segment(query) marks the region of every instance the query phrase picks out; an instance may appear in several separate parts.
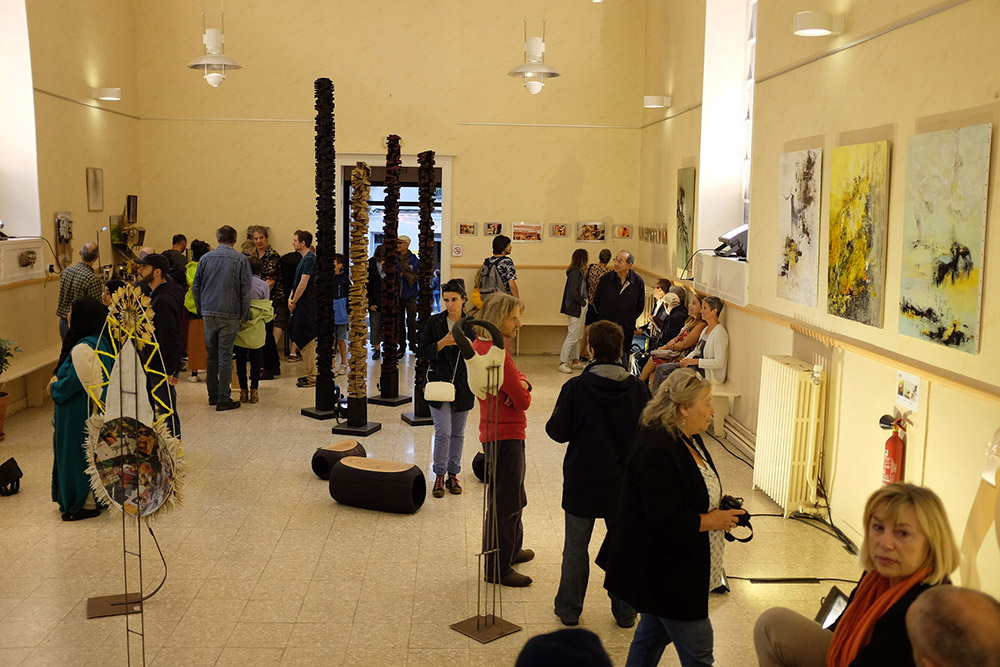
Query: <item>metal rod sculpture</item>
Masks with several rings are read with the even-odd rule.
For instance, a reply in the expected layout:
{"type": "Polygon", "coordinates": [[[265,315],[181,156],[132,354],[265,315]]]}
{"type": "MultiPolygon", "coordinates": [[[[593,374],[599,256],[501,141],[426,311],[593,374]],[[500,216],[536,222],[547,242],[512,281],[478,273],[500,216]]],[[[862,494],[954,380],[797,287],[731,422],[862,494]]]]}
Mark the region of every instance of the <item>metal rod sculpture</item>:
{"type": "Polygon", "coordinates": [[[317,246],[316,280],[317,318],[317,352],[316,363],[318,375],[315,390],[315,407],[302,409],[301,414],[317,419],[334,418],[340,395],[333,376],[334,336],[334,315],[333,310],[336,243],[336,212],[335,195],[336,189],[334,101],[334,86],[330,79],[320,78],[315,81],[315,158],[316,162],[315,181],[317,226],[316,242],[317,246]]]}
{"type": "Polygon", "coordinates": [[[401,172],[400,139],[399,135],[391,134],[387,138],[384,210],[383,245],[385,249],[385,275],[382,285],[382,360],[379,387],[381,396],[370,398],[371,403],[389,405],[400,405],[409,401],[409,397],[400,397],[399,392],[399,377],[398,362],[401,355],[400,334],[400,281],[399,252],[397,247],[400,179],[401,172]]]}
{"type": "Polygon", "coordinates": [[[381,428],[381,424],[367,422],[367,357],[366,353],[368,300],[367,295],[368,269],[367,258],[369,224],[368,200],[370,192],[370,182],[371,170],[365,162],[357,162],[351,174],[351,236],[350,240],[351,284],[349,291],[350,323],[349,345],[350,353],[346,427],[340,423],[332,429],[333,433],[361,434],[367,436],[381,428]]]}
{"type": "MultiPolygon", "coordinates": [[[[417,340],[419,340],[426,322],[431,317],[432,303],[431,277],[434,269],[434,237],[432,213],[434,208],[435,176],[434,171],[434,151],[425,151],[418,155],[418,177],[419,223],[418,248],[419,258],[418,273],[417,340]]],[[[425,356],[418,356],[415,363],[413,413],[405,413],[401,416],[402,420],[411,425],[428,425],[433,423],[428,406],[424,398],[427,372],[430,362],[425,356]]]]}

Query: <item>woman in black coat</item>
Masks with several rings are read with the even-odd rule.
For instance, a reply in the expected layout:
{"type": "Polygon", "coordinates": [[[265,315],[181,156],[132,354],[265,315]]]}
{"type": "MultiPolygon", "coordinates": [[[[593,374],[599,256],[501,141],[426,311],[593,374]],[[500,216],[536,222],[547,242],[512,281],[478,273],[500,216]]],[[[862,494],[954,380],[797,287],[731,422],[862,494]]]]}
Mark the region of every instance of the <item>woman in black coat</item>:
{"type": "Polygon", "coordinates": [[[605,588],[633,606],[641,615],[629,652],[626,667],[657,665],[665,647],[673,641],[682,665],[713,665],[713,631],[708,615],[708,594],[721,583],[723,563],[723,531],[732,530],[743,510],[720,510],[721,486],[715,466],[699,435],[711,422],[713,411],[710,383],[689,368],[672,373],[642,413],[640,428],[628,460],[615,520],[598,557],[598,564],[606,570],[605,588]]]}
{"type": "MultiPolygon", "coordinates": [[[[427,401],[435,427],[432,467],[436,477],[432,492],[433,497],[443,497],[446,487],[451,494],[463,493],[457,476],[461,469],[465,429],[468,413],[475,403],[475,398],[468,386],[466,366],[452,333],[452,329],[463,316],[467,297],[462,280],[451,280],[442,287],[442,298],[445,310],[430,317],[425,324],[422,334],[418,354],[430,360],[430,365],[427,376],[429,382],[443,381],[453,383],[455,387],[455,400],[451,402],[427,401]]],[[[471,327],[464,330],[470,341],[476,337],[471,327]]]]}

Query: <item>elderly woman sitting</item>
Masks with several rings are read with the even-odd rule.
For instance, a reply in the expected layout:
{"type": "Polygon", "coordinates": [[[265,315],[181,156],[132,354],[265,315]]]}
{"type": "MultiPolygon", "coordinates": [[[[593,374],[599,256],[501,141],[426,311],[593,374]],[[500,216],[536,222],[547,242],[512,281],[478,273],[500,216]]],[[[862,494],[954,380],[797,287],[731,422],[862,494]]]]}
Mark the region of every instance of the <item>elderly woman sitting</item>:
{"type": "Polygon", "coordinates": [[[754,642],[760,667],[819,667],[914,666],[913,650],[907,634],[905,619],[908,608],[924,590],[947,581],[948,575],[959,565],[959,555],[942,502],[932,490],[906,483],[893,483],[878,490],[868,498],[864,513],[865,534],[860,553],[860,562],[865,571],[833,631],[824,629],[819,624],[786,608],[772,608],[760,616],[754,630],[754,642]]]}

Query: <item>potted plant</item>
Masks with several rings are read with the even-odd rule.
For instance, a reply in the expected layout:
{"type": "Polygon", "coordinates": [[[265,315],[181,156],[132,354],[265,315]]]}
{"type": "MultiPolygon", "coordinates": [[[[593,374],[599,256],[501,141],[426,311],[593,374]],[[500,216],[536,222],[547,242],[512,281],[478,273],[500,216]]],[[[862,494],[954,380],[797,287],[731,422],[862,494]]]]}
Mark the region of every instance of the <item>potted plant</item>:
{"type": "MultiPolygon", "coordinates": [[[[11,359],[15,353],[21,352],[20,348],[16,342],[0,338],[0,379],[11,363],[11,359]]],[[[9,394],[0,391],[0,442],[4,439],[5,435],[3,431],[7,407],[9,402],[9,394]]],[[[3,385],[0,381],[0,388],[1,390],[3,385]]]]}

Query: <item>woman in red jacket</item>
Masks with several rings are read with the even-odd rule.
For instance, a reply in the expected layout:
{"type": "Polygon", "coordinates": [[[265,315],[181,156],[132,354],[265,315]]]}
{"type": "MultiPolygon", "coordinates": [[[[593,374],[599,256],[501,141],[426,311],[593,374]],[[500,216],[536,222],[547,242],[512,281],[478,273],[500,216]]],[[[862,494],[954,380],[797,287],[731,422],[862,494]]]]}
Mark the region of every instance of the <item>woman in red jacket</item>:
{"type": "MultiPolygon", "coordinates": [[[[524,375],[516,367],[510,352],[512,339],[521,326],[520,317],[525,305],[518,299],[508,294],[499,292],[489,295],[477,317],[497,326],[505,340],[505,358],[502,384],[497,395],[479,401],[480,413],[480,437],[487,459],[491,458],[491,448],[496,448],[496,469],[493,474],[496,493],[495,508],[491,498],[487,511],[489,517],[496,513],[498,553],[488,554],[485,559],[485,581],[515,587],[524,587],[531,584],[531,578],[514,570],[512,565],[529,561],[535,556],[532,550],[522,548],[523,537],[522,512],[527,503],[524,485],[526,466],[525,459],[526,411],[531,401],[531,386],[524,375]],[[488,423],[486,416],[497,414],[497,424],[488,423]]],[[[493,345],[490,339],[479,337],[472,344],[478,354],[486,353],[493,345]]],[[[486,535],[487,542],[492,542],[491,535],[486,535]]]]}

